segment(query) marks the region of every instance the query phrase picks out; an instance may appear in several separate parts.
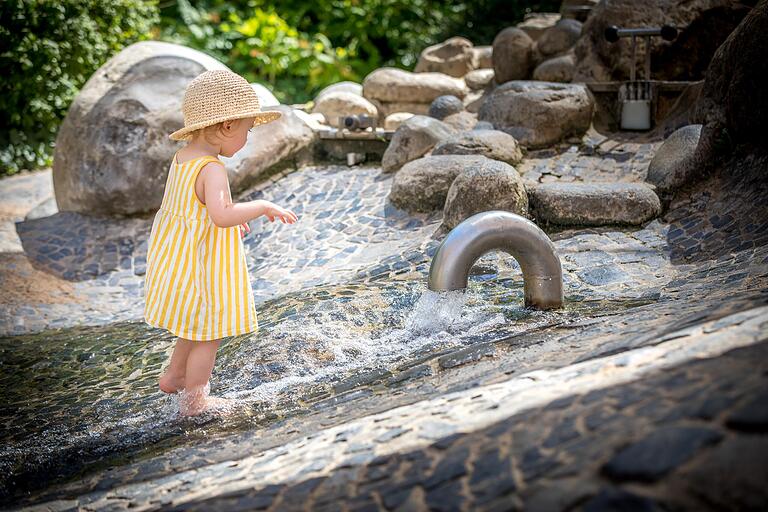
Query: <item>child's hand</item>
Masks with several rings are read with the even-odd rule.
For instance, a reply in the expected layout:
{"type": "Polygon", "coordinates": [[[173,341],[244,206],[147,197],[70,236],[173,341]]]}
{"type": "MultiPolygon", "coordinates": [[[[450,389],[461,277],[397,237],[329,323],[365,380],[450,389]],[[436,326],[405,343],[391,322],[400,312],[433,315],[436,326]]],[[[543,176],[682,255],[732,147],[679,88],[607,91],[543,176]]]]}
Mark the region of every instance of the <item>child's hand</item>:
{"type": "Polygon", "coordinates": [[[265,209],[264,215],[268,218],[270,222],[274,222],[276,218],[281,220],[283,223],[292,224],[298,221],[296,214],[289,210],[276,205],[274,203],[268,202],[265,209]]]}

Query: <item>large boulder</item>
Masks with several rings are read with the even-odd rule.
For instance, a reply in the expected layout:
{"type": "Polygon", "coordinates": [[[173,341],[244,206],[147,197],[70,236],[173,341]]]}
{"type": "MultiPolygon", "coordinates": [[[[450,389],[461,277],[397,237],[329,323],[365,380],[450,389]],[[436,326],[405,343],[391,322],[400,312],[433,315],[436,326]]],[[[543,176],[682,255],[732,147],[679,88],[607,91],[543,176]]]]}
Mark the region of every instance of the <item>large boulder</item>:
{"type": "Polygon", "coordinates": [[[479,161],[468,163],[467,167],[453,181],[447,195],[443,212],[443,219],[442,228],[450,230],[467,218],[477,213],[492,210],[504,210],[525,216],[528,212],[528,198],[522,181],[516,169],[507,163],[479,156],[479,161]]]}
{"type": "Polygon", "coordinates": [[[459,133],[437,144],[433,150],[431,155],[481,155],[493,159],[505,162],[511,165],[517,165],[522,159],[522,152],[516,140],[510,134],[496,130],[480,129],[459,133]]]}
{"type": "Polygon", "coordinates": [[[468,72],[474,68],[474,62],[475,56],[472,50],[473,46],[472,42],[463,37],[452,37],[443,42],[425,48],[421,53],[418,61],[414,69],[415,73],[426,72],[437,72],[458,78],[462,77],[468,72]]]}
{"type": "Polygon", "coordinates": [[[302,119],[302,112],[285,105],[273,108],[282,113],[281,119],[252,128],[245,146],[232,157],[222,158],[228,173],[230,185],[233,193],[242,191],[263,180],[278,171],[287,168],[297,168],[311,161],[312,147],[317,138],[316,132],[302,119]]]}
{"type": "Polygon", "coordinates": [[[561,225],[579,225],[584,226],[607,225],[639,225],[658,216],[662,210],[660,200],[649,186],[641,183],[569,183],[553,182],[532,186],[529,191],[531,214],[538,221],[561,225]]]}
{"type": "Polygon", "coordinates": [[[579,38],[582,28],[581,22],[573,19],[562,19],[552,27],[548,29],[540,36],[536,42],[536,50],[545,58],[561,54],[567,51],[575,45],[579,38]]]}
{"type": "Polygon", "coordinates": [[[575,59],[573,53],[569,53],[564,55],[546,60],[540,64],[534,69],[533,76],[533,80],[564,83],[568,83],[572,81],[575,67],[575,59]]]}
{"type": "Polygon", "coordinates": [[[528,34],[522,30],[515,27],[508,27],[497,34],[493,42],[493,67],[495,75],[495,81],[500,84],[513,80],[520,80],[528,78],[533,64],[532,52],[534,43],[528,34]]]}
{"type": "Polygon", "coordinates": [[[470,165],[477,165],[483,162],[481,157],[473,155],[442,155],[424,157],[409,162],[402,167],[394,177],[389,197],[390,201],[399,208],[411,212],[429,212],[443,209],[448,191],[455,178],[470,165]]]}
{"type": "MultiPolygon", "coordinates": [[[[693,81],[702,79],[707,66],[716,50],[734,29],[749,10],[745,2],[735,2],[731,0],[691,0],[684,2],[669,0],[613,0],[597,4],[584,24],[581,37],[575,47],[577,66],[574,82],[625,80],[629,78],[631,65],[631,38],[622,38],[619,42],[611,43],[605,40],[604,31],[608,26],[635,27],[673,25],[681,29],[676,41],[668,42],[658,37],[651,38],[652,66],[652,78],[658,80],[680,80],[693,81]]],[[[642,53],[638,57],[638,69],[642,68],[642,53]]]]}
{"type": "Polygon", "coordinates": [[[364,115],[372,117],[378,117],[378,112],[375,106],[369,101],[363,97],[354,93],[345,91],[338,90],[329,92],[319,97],[316,101],[312,111],[314,113],[322,113],[330,126],[339,127],[338,120],[340,116],[349,115],[364,115]]]}
{"type": "MultiPolygon", "coordinates": [[[[768,2],[761,1],[719,49],[714,56],[706,74],[706,79],[695,109],[694,121],[703,124],[700,141],[697,147],[695,162],[699,172],[705,173],[709,170],[734,154],[768,153],[768,132],[765,125],[768,118],[768,97],[764,92],[768,77],[768,37],[768,2]]],[[[763,178],[766,171],[762,169],[763,178]]]]}
{"type": "Polygon", "coordinates": [[[415,73],[392,67],[384,67],[376,70],[367,75],[363,82],[363,96],[367,98],[385,102],[420,103],[429,105],[436,97],[443,95],[452,95],[463,98],[469,90],[463,80],[442,73],[432,72],[415,73]]]}
{"type": "Polygon", "coordinates": [[[654,185],[660,193],[671,192],[684,184],[691,169],[693,158],[701,133],[702,125],[697,124],[683,127],[672,133],[657,150],[649,165],[646,181],[654,185]]]}
{"type": "Polygon", "coordinates": [[[478,120],[491,122],[495,128],[506,132],[515,137],[521,144],[530,148],[546,147],[571,136],[582,136],[590,126],[595,102],[584,84],[564,84],[549,82],[525,81],[514,81],[505,83],[493,90],[483,103],[478,114],[478,120]]]}
{"type": "Polygon", "coordinates": [[[429,116],[416,115],[403,122],[395,132],[382,158],[382,168],[384,172],[395,172],[405,164],[424,155],[432,149],[436,143],[453,135],[456,130],[442,122],[429,116]]]}
{"type": "Polygon", "coordinates": [[[102,215],[129,215],[156,210],[160,205],[172,155],[182,145],[169,139],[167,135],[183,126],[181,103],[187,84],[200,73],[212,69],[227,69],[220,62],[200,52],[176,44],[148,41],[131,45],[113,57],[93,74],[76,96],[58,132],[53,167],[53,177],[55,196],[60,210],[102,215]]]}

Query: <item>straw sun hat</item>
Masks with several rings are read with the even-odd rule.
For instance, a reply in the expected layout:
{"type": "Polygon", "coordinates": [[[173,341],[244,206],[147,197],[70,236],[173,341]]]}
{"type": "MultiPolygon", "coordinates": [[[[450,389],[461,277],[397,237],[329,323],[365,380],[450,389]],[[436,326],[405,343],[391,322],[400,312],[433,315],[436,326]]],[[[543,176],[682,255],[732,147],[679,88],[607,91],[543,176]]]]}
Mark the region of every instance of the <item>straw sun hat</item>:
{"type": "Polygon", "coordinates": [[[184,127],[172,133],[169,137],[174,140],[183,140],[189,137],[190,132],[225,121],[251,117],[255,117],[254,126],[264,124],[278,119],[282,116],[280,111],[261,111],[258,97],[252,87],[243,77],[229,70],[209,70],[194,78],[189,84],[185,92],[182,107],[184,119],[184,127]]]}

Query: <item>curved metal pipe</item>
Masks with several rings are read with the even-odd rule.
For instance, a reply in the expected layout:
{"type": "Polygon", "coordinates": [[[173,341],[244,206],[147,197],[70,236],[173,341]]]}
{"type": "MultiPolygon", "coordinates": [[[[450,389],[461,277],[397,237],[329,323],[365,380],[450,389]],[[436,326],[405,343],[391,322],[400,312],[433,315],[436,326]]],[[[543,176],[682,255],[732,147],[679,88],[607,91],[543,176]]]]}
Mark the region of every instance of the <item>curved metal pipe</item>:
{"type": "Polygon", "coordinates": [[[553,309],[563,307],[563,293],[562,267],[554,246],[548,236],[532,222],[518,215],[504,211],[488,211],[469,217],[452,230],[439,247],[431,263],[427,288],[434,291],[447,291],[467,288],[469,271],[478,258],[492,250],[503,250],[513,256],[519,264],[523,273],[525,305],[541,309],[553,309]]]}

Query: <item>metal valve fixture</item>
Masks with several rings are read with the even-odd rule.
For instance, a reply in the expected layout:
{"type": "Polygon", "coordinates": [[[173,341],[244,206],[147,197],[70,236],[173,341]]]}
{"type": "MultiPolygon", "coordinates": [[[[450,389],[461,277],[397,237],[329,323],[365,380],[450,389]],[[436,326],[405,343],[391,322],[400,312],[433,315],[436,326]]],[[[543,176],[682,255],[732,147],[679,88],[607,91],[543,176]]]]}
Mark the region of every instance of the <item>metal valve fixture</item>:
{"type": "Polygon", "coordinates": [[[631,59],[630,80],[622,85],[619,90],[619,103],[621,110],[621,128],[627,130],[647,130],[651,128],[651,107],[653,96],[653,88],[650,76],[650,37],[659,36],[668,41],[674,40],[677,36],[677,29],[669,24],[661,27],[629,28],[623,28],[616,26],[611,26],[605,29],[604,36],[607,41],[613,43],[624,37],[631,37],[631,59]],[[637,80],[636,73],[637,37],[644,37],[645,49],[644,80],[637,80]]]}

